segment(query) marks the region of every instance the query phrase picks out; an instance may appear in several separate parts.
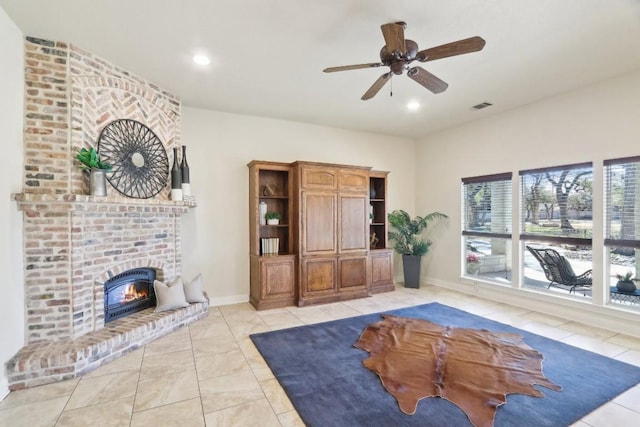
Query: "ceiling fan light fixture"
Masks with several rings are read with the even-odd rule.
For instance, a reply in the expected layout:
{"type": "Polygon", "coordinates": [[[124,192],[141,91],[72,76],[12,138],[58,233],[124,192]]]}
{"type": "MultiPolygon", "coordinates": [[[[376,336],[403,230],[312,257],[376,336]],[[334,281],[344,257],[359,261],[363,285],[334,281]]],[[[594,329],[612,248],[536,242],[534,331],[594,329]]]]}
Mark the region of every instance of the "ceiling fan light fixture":
{"type": "Polygon", "coordinates": [[[447,89],[448,84],[420,66],[409,67],[413,61],[425,62],[480,51],[485,45],[485,40],[478,36],[468,38],[419,51],[418,45],[415,41],[405,38],[404,33],[406,26],[405,21],[398,21],[380,26],[385,43],[379,52],[380,62],[324,68],[323,72],[330,72],[351,70],[383,66],[388,66],[390,71],[380,76],[361,98],[363,100],[368,100],[375,96],[392,75],[402,75],[406,70],[407,76],[428,90],[435,94],[441,93],[447,89]]]}
{"type": "Polygon", "coordinates": [[[210,60],[206,55],[202,54],[195,54],[192,59],[195,64],[197,65],[204,66],[209,65],[211,61],[210,60]]]}

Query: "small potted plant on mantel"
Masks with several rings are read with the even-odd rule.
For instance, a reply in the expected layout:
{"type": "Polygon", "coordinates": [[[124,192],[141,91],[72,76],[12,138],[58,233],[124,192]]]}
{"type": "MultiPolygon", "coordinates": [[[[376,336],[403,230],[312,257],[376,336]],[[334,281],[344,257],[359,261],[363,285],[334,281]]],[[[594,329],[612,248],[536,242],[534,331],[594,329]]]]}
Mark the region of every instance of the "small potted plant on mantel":
{"type": "Polygon", "coordinates": [[[111,170],[112,166],[108,163],[100,160],[100,157],[95,148],[92,147],[88,149],[82,147],[76,155],[75,158],[80,163],[79,168],[89,175],[89,185],[90,195],[99,196],[107,196],[106,177],[106,172],[111,170]]]}
{"type": "Polygon", "coordinates": [[[280,213],[274,211],[270,211],[265,214],[265,218],[267,223],[267,225],[278,225],[281,218],[281,217],[280,213]]]}

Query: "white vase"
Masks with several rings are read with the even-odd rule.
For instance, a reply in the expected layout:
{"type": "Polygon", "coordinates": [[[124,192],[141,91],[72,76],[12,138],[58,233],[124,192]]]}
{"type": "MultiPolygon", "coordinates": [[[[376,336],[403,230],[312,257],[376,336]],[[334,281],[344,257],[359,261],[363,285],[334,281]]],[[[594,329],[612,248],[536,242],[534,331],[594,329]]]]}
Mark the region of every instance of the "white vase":
{"type": "Polygon", "coordinates": [[[259,213],[260,225],[265,225],[266,223],[265,214],[266,216],[267,210],[267,204],[264,202],[260,202],[259,205],[259,213]]]}
{"type": "Polygon", "coordinates": [[[267,224],[270,225],[279,225],[279,219],[267,219],[267,224]]]}

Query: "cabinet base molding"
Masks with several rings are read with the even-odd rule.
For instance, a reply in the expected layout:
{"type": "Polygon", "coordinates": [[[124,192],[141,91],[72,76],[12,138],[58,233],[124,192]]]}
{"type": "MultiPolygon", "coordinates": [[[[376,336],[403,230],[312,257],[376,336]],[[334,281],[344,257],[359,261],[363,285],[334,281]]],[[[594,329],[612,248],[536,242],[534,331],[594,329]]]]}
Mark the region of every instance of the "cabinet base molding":
{"type": "Polygon", "coordinates": [[[330,295],[318,297],[308,298],[299,298],[297,302],[298,307],[310,306],[314,305],[345,301],[355,299],[370,297],[371,293],[367,290],[362,291],[345,293],[341,293],[330,295]]]}

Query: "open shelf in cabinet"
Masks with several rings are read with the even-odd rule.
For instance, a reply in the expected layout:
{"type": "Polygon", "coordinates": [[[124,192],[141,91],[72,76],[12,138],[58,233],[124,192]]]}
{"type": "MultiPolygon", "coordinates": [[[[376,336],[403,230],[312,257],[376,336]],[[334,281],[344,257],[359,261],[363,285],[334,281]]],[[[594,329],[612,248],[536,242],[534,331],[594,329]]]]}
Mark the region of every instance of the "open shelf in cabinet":
{"type": "Polygon", "coordinates": [[[277,254],[264,253],[264,250],[261,243],[260,254],[262,256],[282,255],[291,253],[288,242],[289,242],[289,224],[281,224],[277,225],[260,225],[260,239],[278,238],[278,250],[277,254]]]}
{"type": "Polygon", "coordinates": [[[370,188],[370,203],[372,211],[372,215],[371,222],[369,226],[370,236],[370,261],[369,272],[370,276],[369,289],[371,293],[375,293],[393,291],[395,288],[393,277],[393,249],[388,247],[387,232],[388,232],[387,209],[387,182],[388,172],[376,171],[371,171],[369,180],[370,188]],[[375,240],[373,237],[375,233],[375,240]]]}
{"type": "Polygon", "coordinates": [[[387,188],[386,187],[387,172],[380,172],[372,171],[369,178],[370,192],[370,197],[369,202],[371,206],[371,215],[369,228],[370,232],[370,250],[387,249],[387,228],[386,195],[387,188]]]}
{"type": "Polygon", "coordinates": [[[259,232],[260,241],[267,239],[278,238],[278,249],[277,253],[265,253],[261,243],[259,250],[259,255],[279,255],[291,253],[289,234],[289,212],[290,208],[289,197],[289,174],[288,170],[282,170],[260,169],[258,174],[259,186],[259,203],[266,203],[266,212],[276,212],[280,214],[279,225],[270,225],[262,224],[263,219],[259,218],[260,223],[259,232]]]}
{"type": "Polygon", "coordinates": [[[291,202],[290,198],[291,186],[289,165],[284,163],[256,161],[249,163],[250,173],[250,199],[251,242],[250,253],[259,256],[272,256],[292,254],[293,248],[290,226],[291,216],[291,202]],[[267,225],[264,216],[264,212],[277,212],[280,216],[279,225],[267,225]],[[263,239],[273,239],[278,238],[277,253],[273,252],[275,249],[273,241],[263,243],[263,239]]]}

